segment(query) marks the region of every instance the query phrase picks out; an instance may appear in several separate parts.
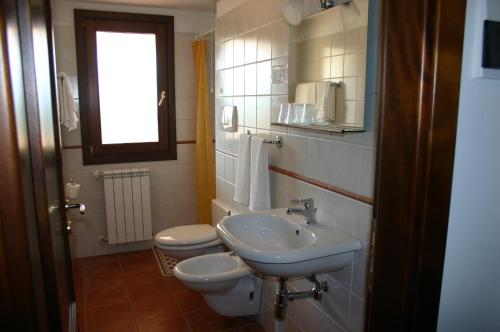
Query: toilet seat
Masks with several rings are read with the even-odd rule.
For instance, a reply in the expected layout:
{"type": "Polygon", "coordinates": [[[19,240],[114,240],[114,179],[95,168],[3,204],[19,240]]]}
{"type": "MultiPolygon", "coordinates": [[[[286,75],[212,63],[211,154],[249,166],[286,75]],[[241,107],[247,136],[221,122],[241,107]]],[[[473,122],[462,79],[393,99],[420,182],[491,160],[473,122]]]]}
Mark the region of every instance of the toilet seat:
{"type": "Polygon", "coordinates": [[[155,240],[157,244],[165,246],[187,246],[204,244],[218,239],[216,231],[211,225],[203,224],[198,224],[194,225],[188,225],[172,227],[159,232],[155,237],[155,240]]]}
{"type": "Polygon", "coordinates": [[[250,275],[254,272],[237,256],[227,252],[223,253],[213,254],[195,257],[178,263],[174,269],[175,276],[185,282],[198,283],[212,283],[242,278],[250,275]]]}
{"type": "Polygon", "coordinates": [[[222,244],[222,241],[218,238],[212,241],[205,242],[189,245],[168,245],[162,244],[157,241],[156,244],[160,249],[164,249],[168,250],[177,251],[175,250],[182,251],[192,250],[196,249],[205,248],[212,246],[216,246],[222,244]]]}

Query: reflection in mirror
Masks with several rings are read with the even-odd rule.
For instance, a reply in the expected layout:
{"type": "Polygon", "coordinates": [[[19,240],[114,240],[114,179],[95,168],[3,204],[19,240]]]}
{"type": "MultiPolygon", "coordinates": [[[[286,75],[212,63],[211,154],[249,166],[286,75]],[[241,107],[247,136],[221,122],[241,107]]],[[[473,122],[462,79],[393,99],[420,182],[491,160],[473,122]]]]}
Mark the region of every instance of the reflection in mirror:
{"type": "MultiPolygon", "coordinates": [[[[281,105],[279,113],[273,124],[297,127],[304,127],[335,132],[364,131],[364,121],[368,20],[368,0],[359,0],[330,8],[305,17],[300,25],[290,28],[290,62],[288,70],[289,96],[289,103],[281,105]]],[[[275,79],[275,72],[278,68],[273,68],[273,82],[275,79]]]]}

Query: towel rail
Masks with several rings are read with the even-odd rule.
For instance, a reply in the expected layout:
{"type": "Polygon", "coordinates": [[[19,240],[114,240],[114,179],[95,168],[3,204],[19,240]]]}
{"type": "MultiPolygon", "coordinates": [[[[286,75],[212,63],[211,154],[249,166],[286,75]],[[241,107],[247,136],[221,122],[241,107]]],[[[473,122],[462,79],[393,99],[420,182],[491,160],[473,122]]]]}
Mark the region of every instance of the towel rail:
{"type": "MultiPolygon", "coordinates": [[[[283,143],[282,137],[280,136],[276,136],[274,140],[266,139],[265,138],[264,143],[270,144],[274,144],[277,145],[278,148],[281,148],[283,143]]],[[[253,136],[253,134],[249,131],[251,130],[247,130],[247,134],[251,136],[253,136]]]]}

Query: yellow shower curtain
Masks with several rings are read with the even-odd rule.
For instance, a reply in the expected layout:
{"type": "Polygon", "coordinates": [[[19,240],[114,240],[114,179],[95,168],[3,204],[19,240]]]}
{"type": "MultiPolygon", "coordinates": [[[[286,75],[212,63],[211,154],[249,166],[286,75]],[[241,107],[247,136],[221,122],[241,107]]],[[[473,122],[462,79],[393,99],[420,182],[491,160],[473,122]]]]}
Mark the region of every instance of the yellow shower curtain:
{"type": "Polygon", "coordinates": [[[193,42],[193,48],[196,68],[197,88],[197,120],[196,143],[196,169],[197,189],[198,223],[207,224],[211,224],[211,200],[215,198],[215,164],[214,160],[215,156],[214,145],[212,133],[212,127],[210,107],[207,85],[208,86],[205,56],[206,58],[206,42],[202,40],[193,42]]]}

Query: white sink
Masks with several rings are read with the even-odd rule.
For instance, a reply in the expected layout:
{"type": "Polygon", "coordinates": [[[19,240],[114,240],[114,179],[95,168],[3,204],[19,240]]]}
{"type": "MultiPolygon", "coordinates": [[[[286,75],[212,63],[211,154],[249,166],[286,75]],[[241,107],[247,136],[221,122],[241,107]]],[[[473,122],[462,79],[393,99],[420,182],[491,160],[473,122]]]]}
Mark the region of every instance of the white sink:
{"type": "Polygon", "coordinates": [[[348,265],[352,259],[352,251],[360,249],[361,245],[359,241],[344,233],[334,228],[320,223],[307,225],[303,216],[297,215],[288,215],[285,209],[276,209],[255,213],[247,213],[225,217],[217,225],[218,234],[225,244],[239,256],[251,267],[256,271],[266,275],[282,277],[302,276],[312,273],[330,272],[348,265]]]}

